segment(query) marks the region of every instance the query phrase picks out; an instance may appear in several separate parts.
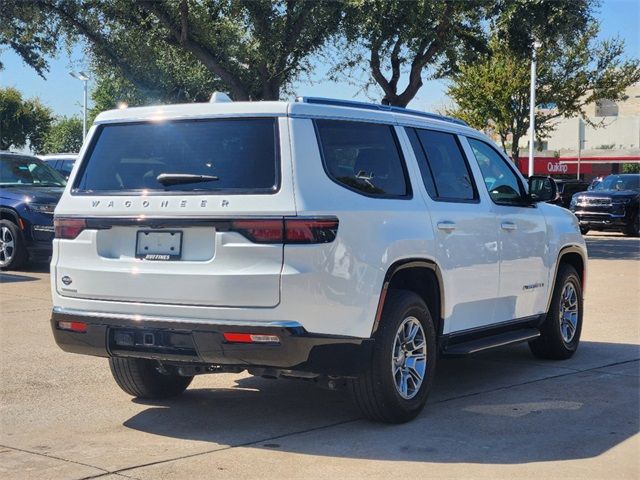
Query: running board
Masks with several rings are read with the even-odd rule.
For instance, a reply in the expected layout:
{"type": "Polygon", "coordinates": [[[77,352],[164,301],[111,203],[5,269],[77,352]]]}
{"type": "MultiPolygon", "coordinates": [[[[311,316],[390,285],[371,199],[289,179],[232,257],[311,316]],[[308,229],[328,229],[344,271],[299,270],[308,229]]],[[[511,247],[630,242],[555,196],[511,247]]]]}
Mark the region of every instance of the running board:
{"type": "Polygon", "coordinates": [[[534,328],[521,328],[523,329],[514,330],[486,337],[460,343],[449,343],[441,353],[446,356],[464,356],[503,346],[519,343],[532,340],[540,336],[539,330],[534,328]]]}

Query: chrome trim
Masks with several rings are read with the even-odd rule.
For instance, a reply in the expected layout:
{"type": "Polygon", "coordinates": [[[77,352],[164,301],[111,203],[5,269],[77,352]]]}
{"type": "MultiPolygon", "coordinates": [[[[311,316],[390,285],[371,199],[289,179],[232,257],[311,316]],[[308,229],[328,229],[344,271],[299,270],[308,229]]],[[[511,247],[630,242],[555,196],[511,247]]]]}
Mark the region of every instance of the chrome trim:
{"type": "Polygon", "coordinates": [[[53,307],[53,313],[67,315],[101,319],[114,319],[145,322],[143,321],[169,322],[191,324],[202,324],[226,326],[274,327],[287,328],[303,328],[300,323],[293,321],[279,321],[263,322],[252,320],[217,320],[171,317],[136,314],[129,314],[89,311],[65,308],[61,307],[53,307]]]}

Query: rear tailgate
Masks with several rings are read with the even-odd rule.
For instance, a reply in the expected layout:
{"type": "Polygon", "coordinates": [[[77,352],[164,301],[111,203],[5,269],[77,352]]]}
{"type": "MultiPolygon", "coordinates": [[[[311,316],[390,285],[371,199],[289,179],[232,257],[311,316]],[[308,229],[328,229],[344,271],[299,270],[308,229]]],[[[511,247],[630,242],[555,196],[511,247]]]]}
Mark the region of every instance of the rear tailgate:
{"type": "Polygon", "coordinates": [[[56,211],[58,226],[69,225],[58,233],[55,271],[56,291],[63,296],[87,299],[200,306],[246,307],[273,307],[280,302],[280,278],[283,260],[283,244],[273,233],[281,227],[283,217],[295,215],[286,117],[167,121],[163,123],[141,122],[99,126],[94,133],[87,153],[56,211]]]}

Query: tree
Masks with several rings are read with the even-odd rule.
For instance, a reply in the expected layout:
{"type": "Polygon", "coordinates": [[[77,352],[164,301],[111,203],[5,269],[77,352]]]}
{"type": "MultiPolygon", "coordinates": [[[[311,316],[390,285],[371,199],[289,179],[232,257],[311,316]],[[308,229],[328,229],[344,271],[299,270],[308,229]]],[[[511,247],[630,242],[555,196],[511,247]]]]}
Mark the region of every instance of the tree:
{"type": "Polygon", "coordinates": [[[82,146],[83,140],[83,131],[82,120],[78,117],[58,117],[51,125],[44,137],[41,147],[35,152],[39,154],[44,154],[68,152],[78,152],[82,146]]]}
{"type": "Polygon", "coordinates": [[[383,92],[382,103],[404,107],[413,99],[423,84],[423,71],[430,69],[433,76],[441,76],[449,72],[460,57],[473,55],[484,49],[485,41],[481,20],[486,17],[486,8],[490,2],[483,0],[473,2],[449,0],[421,0],[415,1],[393,0],[350,0],[344,22],[344,37],[340,50],[344,52],[333,70],[333,76],[338,77],[346,71],[347,76],[358,77],[362,69],[370,76],[363,86],[377,85],[383,92]],[[407,77],[404,88],[400,85],[403,75],[407,77]]]}
{"type": "MultiPolygon", "coordinates": [[[[536,138],[543,139],[554,129],[554,120],[563,117],[582,116],[588,124],[595,126],[584,113],[585,106],[603,99],[622,100],[627,87],[640,80],[640,63],[637,59],[625,60],[624,55],[624,42],[616,39],[597,43],[598,26],[593,22],[584,34],[572,40],[544,44],[538,51],[538,77],[536,95],[538,108],[535,115],[536,138]]],[[[511,157],[516,161],[519,157],[519,140],[528,133],[529,125],[530,58],[519,55],[504,42],[494,38],[491,43],[490,53],[477,61],[464,64],[452,78],[452,83],[447,93],[458,105],[451,113],[478,129],[490,128],[499,135],[503,147],[507,152],[507,142],[511,140],[511,157]]]]}
{"type": "MultiPolygon", "coordinates": [[[[13,25],[33,22],[34,10],[44,14],[43,26],[37,33],[50,40],[50,32],[59,32],[71,41],[81,38],[87,42],[96,64],[108,74],[118,73],[138,90],[151,97],[163,98],[168,94],[188,101],[198,97],[200,92],[193,94],[179,79],[193,73],[195,82],[200,77],[207,85],[220,84],[237,100],[261,99],[276,100],[302,74],[311,70],[310,56],[319,50],[339,28],[341,7],[339,2],[304,0],[211,0],[207,1],[185,0],[33,0],[27,4],[18,0],[4,0],[11,6],[12,19],[4,18],[5,12],[0,10],[0,23],[7,20],[13,25]],[[186,71],[179,72],[179,66],[187,66],[186,71]]],[[[48,50],[35,48],[36,54],[48,54],[48,50]]]]}
{"type": "Polygon", "coordinates": [[[0,88],[0,150],[8,150],[12,148],[22,148],[28,144],[32,149],[37,151],[41,146],[52,119],[50,110],[44,106],[36,99],[23,100],[21,94],[16,88],[0,88]]]}
{"type": "MultiPolygon", "coordinates": [[[[55,53],[58,47],[58,38],[55,25],[48,21],[47,14],[32,3],[18,0],[3,0],[0,4],[0,46],[6,45],[14,50],[26,64],[30,65],[42,78],[48,69],[46,57],[55,53]]],[[[3,65],[0,61],[0,70],[3,65]]]]}
{"type": "Polygon", "coordinates": [[[333,72],[335,78],[347,71],[347,76],[356,77],[364,70],[368,78],[364,84],[364,89],[376,84],[383,92],[382,103],[405,107],[416,95],[423,84],[423,77],[436,78],[448,77],[458,71],[458,65],[472,62],[487,51],[489,36],[493,34],[509,45],[512,50],[523,55],[529,52],[533,37],[554,41],[571,38],[585,29],[591,19],[596,0],[573,0],[569,2],[542,0],[479,0],[469,1],[447,0],[349,0],[344,23],[344,53],[333,72]]]}
{"type": "Polygon", "coordinates": [[[637,163],[626,163],[622,165],[622,169],[623,173],[633,173],[640,174],[640,162],[635,162],[637,163]]]}

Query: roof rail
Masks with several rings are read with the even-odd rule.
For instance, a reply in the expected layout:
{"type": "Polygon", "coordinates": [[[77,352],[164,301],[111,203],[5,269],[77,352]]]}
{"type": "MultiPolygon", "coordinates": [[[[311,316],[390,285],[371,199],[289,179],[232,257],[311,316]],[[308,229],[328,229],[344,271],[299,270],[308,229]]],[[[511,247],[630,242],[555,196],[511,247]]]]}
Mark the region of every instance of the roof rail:
{"type": "Polygon", "coordinates": [[[442,115],[394,106],[371,103],[349,100],[335,99],[319,97],[308,97],[300,96],[296,98],[296,102],[314,104],[327,105],[382,111],[418,116],[453,123],[460,125],[468,126],[468,124],[462,120],[455,118],[442,115]]]}

